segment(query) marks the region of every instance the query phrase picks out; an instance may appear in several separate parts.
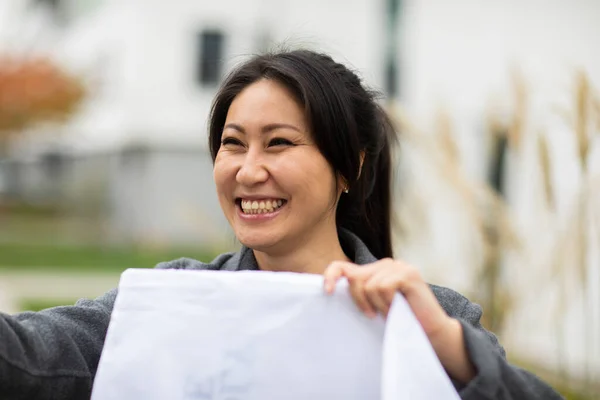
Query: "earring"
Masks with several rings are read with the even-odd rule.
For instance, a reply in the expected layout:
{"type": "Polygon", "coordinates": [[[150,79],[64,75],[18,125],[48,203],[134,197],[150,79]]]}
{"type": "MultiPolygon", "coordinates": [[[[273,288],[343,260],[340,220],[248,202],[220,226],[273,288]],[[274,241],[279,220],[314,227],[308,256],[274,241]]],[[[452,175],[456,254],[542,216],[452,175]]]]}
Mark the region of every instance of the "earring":
{"type": "Polygon", "coordinates": [[[348,186],[346,186],[343,191],[344,193],[348,194],[349,193],[349,189],[348,186]]]}

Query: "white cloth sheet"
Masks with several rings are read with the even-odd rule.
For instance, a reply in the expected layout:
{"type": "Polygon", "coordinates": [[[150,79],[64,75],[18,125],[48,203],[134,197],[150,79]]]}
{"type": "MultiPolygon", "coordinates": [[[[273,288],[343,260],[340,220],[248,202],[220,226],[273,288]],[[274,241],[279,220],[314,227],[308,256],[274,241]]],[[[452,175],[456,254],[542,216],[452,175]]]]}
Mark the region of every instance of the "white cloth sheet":
{"type": "Polygon", "coordinates": [[[93,389],[92,400],[135,399],[153,400],[176,399],[268,400],[273,399],[300,400],[358,400],[373,399],[396,400],[458,400],[458,396],[404,298],[397,295],[386,323],[382,318],[370,319],[362,314],[351,299],[345,279],[339,282],[334,295],[328,296],[323,292],[323,276],[277,272],[238,271],[128,270],[123,273],[93,389]]]}

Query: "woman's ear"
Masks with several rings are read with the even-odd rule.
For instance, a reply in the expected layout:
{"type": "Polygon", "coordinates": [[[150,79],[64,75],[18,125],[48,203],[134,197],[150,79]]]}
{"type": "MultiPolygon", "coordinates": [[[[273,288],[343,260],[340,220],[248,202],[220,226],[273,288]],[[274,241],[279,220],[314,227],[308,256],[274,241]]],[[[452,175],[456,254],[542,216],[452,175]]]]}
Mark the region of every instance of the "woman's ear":
{"type": "MultiPolygon", "coordinates": [[[[338,188],[342,188],[342,192],[347,193],[350,189],[350,184],[347,179],[340,174],[338,174],[338,188]]],[[[360,178],[366,154],[364,150],[363,149],[360,153],[360,162],[357,180],[360,178]]]]}
{"type": "MultiPolygon", "coordinates": [[[[340,188],[341,188],[341,192],[346,193],[348,193],[349,189],[349,184],[346,178],[345,178],[340,174],[338,174],[338,178],[337,187],[340,188]]],[[[340,194],[340,192],[337,193],[340,194]]]]}

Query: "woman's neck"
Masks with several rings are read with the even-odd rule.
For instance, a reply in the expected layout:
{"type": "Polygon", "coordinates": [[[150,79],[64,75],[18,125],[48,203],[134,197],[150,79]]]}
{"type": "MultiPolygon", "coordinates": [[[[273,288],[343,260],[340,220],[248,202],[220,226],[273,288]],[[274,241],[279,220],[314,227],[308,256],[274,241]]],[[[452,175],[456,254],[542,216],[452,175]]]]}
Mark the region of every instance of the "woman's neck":
{"type": "Polygon", "coordinates": [[[305,273],[322,274],[328,265],[334,261],[351,261],[344,252],[339,241],[336,229],[334,239],[328,240],[312,240],[311,242],[296,246],[289,251],[283,251],[278,253],[254,250],[254,254],[260,269],[267,271],[281,271],[305,273]]]}

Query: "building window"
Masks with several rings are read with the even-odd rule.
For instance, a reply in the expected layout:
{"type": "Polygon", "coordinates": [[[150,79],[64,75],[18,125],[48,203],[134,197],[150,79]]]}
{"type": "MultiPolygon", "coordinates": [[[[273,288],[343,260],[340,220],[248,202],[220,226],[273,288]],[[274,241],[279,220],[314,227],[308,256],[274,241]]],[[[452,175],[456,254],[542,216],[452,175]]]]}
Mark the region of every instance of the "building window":
{"type": "Polygon", "coordinates": [[[198,55],[197,78],[199,83],[204,86],[213,86],[218,84],[222,75],[223,63],[224,34],[219,31],[211,30],[199,33],[198,38],[198,55]]]}
{"type": "Polygon", "coordinates": [[[35,3],[45,8],[51,13],[52,17],[57,24],[62,24],[66,23],[66,16],[64,4],[62,0],[35,0],[35,3]]]}
{"type": "Polygon", "coordinates": [[[401,21],[400,15],[402,10],[402,0],[388,0],[385,17],[387,18],[387,51],[385,57],[385,66],[384,85],[388,99],[397,98],[399,94],[399,76],[400,72],[399,59],[401,57],[399,39],[399,28],[401,21]]]}
{"type": "Polygon", "coordinates": [[[61,5],[61,0],[37,0],[37,3],[47,6],[52,9],[55,10],[59,9],[61,5]]]}

